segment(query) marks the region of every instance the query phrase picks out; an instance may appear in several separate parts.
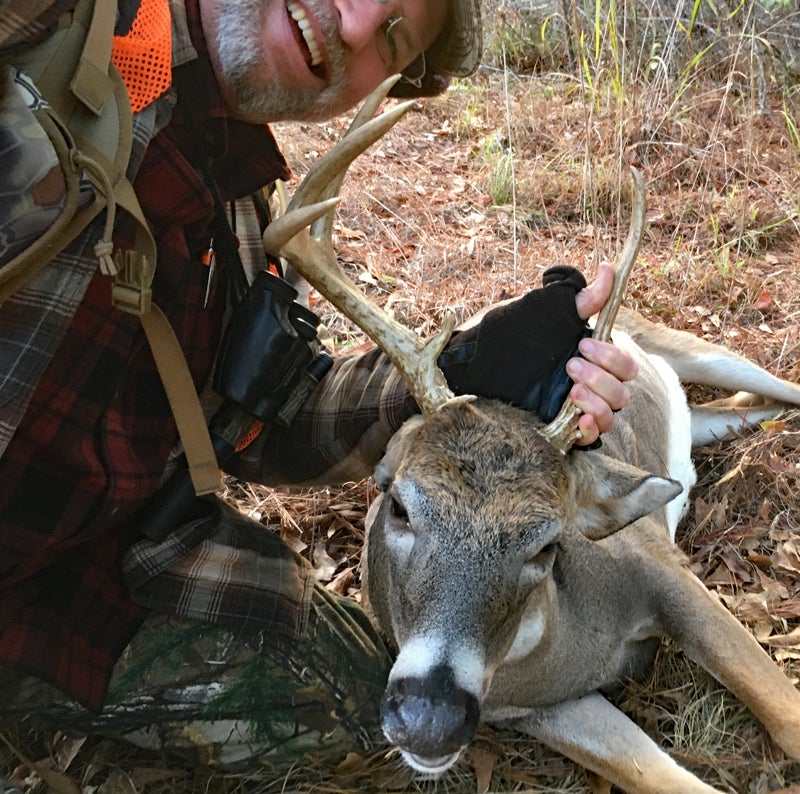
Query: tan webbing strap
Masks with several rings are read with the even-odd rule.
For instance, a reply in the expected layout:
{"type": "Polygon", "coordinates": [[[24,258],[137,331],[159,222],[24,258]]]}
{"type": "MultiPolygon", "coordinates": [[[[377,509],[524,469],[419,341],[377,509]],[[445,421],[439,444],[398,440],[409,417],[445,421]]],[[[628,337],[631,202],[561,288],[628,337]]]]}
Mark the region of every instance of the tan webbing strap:
{"type": "Polygon", "coordinates": [[[184,361],[182,352],[172,328],[163,312],[153,304],[151,310],[140,317],[173,412],[185,452],[193,485],[198,495],[212,493],[220,488],[221,480],[219,469],[195,388],[186,366],[178,366],[177,362],[184,361]]]}
{"type": "MultiPolygon", "coordinates": [[[[157,259],[156,246],[149,227],[135,193],[133,186],[127,178],[121,176],[113,185],[114,200],[116,204],[126,210],[135,222],[134,250],[144,257],[148,265],[147,284],[148,290],[153,277],[157,259]]],[[[112,290],[112,303],[116,304],[112,290]]]]}
{"type": "Polygon", "coordinates": [[[112,81],[108,78],[117,8],[116,0],[96,0],[91,21],[79,62],[70,85],[72,93],[91,111],[97,116],[101,115],[103,107],[113,88],[112,81]]]}
{"type": "Polygon", "coordinates": [[[134,250],[114,255],[119,272],[112,285],[112,303],[116,308],[139,316],[145,332],[179,432],[195,492],[199,495],[210,493],[219,489],[221,481],[218,465],[201,405],[185,357],[168,319],[158,307],[151,303],[151,290],[156,252],[155,245],[131,184],[124,178],[114,186],[114,200],[127,210],[137,222],[137,236],[134,250]]]}

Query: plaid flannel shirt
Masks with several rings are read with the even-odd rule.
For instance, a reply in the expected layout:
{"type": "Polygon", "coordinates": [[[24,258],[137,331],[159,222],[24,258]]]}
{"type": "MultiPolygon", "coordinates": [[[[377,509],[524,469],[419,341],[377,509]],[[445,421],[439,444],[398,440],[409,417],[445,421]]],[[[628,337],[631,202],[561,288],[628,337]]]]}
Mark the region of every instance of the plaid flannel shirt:
{"type": "MultiPolygon", "coordinates": [[[[138,319],[111,309],[109,280],[95,272],[56,352],[41,350],[46,362],[27,409],[0,461],[0,660],[43,678],[93,710],[101,707],[114,663],[139,626],[145,611],[131,600],[120,569],[124,552],[138,537],[130,519],[158,487],[178,433],[138,319]]],[[[223,327],[225,308],[224,278],[215,279],[206,304],[207,270],[200,261],[209,244],[213,201],[188,159],[186,119],[179,100],[167,125],[161,127],[173,95],[144,110],[150,126],[139,127],[131,177],[158,246],[159,260],[153,287],[154,300],[170,318],[198,387],[208,382],[223,327]]],[[[233,470],[268,484],[351,479],[367,475],[394,429],[415,409],[400,379],[381,354],[375,353],[339,359],[289,429],[271,429],[233,470]]],[[[204,131],[214,136],[223,153],[215,162],[215,176],[225,201],[241,198],[289,172],[268,128],[235,121],[227,115],[204,53],[196,0],[187,1],[185,22],[188,26],[172,52],[185,53],[195,44],[207,76],[208,105],[204,110],[204,131]]],[[[169,603],[205,585],[203,576],[188,566],[181,569],[169,603]]],[[[41,1],[0,0],[4,25],[7,8],[14,8],[15,19],[42,19],[41,1]]],[[[123,248],[132,233],[123,220],[115,228],[115,243],[123,248]]],[[[14,332],[23,326],[1,325],[9,340],[29,350],[14,332]]],[[[1,380],[3,404],[19,384],[1,380]]],[[[236,585],[222,576],[213,585],[218,593],[236,585]]],[[[128,576],[136,575],[137,559],[128,555],[128,576]]],[[[173,26],[183,15],[179,1],[173,8],[173,26]]],[[[84,262],[87,253],[70,248],[70,255],[84,262]]],[[[28,33],[42,30],[38,22],[30,23],[28,33]]],[[[146,568],[149,549],[139,559],[146,568]]]]}

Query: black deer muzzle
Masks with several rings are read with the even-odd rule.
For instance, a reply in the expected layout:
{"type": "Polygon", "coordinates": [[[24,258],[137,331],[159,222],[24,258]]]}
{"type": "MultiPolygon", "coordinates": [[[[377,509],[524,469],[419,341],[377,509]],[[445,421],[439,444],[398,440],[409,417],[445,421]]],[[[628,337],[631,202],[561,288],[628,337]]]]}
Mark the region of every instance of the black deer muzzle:
{"type": "Polygon", "coordinates": [[[462,748],[470,742],[478,726],[480,715],[480,706],[476,697],[457,685],[452,668],[439,664],[423,677],[397,678],[388,684],[381,707],[382,728],[387,738],[400,748],[409,764],[419,771],[430,773],[442,772],[456,760],[462,748]]]}

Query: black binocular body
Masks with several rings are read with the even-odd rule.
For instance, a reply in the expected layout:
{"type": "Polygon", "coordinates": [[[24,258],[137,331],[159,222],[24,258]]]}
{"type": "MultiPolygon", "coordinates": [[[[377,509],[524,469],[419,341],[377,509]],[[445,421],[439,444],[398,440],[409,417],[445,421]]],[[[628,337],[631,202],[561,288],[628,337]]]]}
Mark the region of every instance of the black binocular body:
{"type": "MultiPolygon", "coordinates": [[[[235,308],[226,328],[215,368],[212,386],[223,401],[209,423],[209,430],[218,464],[223,467],[234,454],[241,440],[256,423],[290,423],[296,411],[311,391],[332,365],[332,358],[321,349],[317,336],[318,318],[312,311],[297,302],[297,291],[283,279],[267,271],[260,271],[244,297],[235,308]]],[[[149,539],[160,541],[184,519],[196,497],[186,462],[183,458],[178,468],[137,515],[137,525],[149,539]]]]}

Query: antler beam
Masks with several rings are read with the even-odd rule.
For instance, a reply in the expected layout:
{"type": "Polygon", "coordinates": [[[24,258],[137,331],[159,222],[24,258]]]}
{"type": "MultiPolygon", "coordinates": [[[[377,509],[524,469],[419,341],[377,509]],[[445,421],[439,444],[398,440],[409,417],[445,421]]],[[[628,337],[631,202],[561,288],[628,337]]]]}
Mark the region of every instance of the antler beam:
{"type": "MultiPolygon", "coordinates": [[[[608,341],[620,306],[626,290],[631,268],[637,257],[643,233],[646,210],[646,194],[643,179],[640,173],[635,167],[631,166],[634,188],[630,227],[625,243],[615,266],[614,286],[608,300],[598,316],[593,335],[598,341],[608,341]]],[[[565,454],[581,437],[581,432],[578,427],[578,421],[581,413],[569,396],[555,419],[543,429],[542,434],[565,454]]]]}
{"type": "Polygon", "coordinates": [[[436,363],[455,326],[455,318],[448,313],[439,331],[426,341],[396,321],[370,301],[345,275],[338,264],[331,240],[333,209],[338,202],[338,195],[347,168],[357,156],[388,131],[413,106],[413,102],[402,103],[374,118],[376,110],[398,78],[394,76],[381,84],[366,101],[340,142],[314,165],[294,194],[285,214],[269,225],[262,237],[266,252],[286,258],[301,275],[380,346],[403,376],[422,412],[431,412],[453,402],[472,399],[468,397],[456,398],[436,363]],[[303,231],[310,225],[310,233],[303,231]]]}

